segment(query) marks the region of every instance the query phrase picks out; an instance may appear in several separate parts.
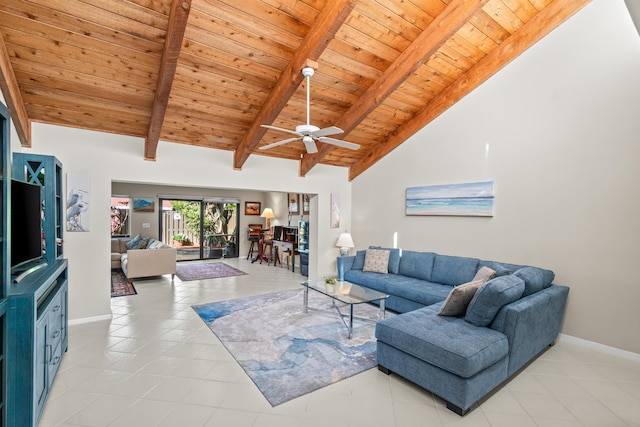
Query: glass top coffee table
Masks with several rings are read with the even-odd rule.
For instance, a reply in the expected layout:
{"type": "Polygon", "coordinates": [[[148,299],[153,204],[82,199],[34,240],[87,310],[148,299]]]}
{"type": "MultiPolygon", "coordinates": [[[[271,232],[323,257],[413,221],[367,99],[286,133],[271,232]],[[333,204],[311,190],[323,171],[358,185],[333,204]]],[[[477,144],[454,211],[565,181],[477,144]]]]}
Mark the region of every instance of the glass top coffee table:
{"type": "Polygon", "coordinates": [[[354,305],[364,303],[371,303],[379,300],[380,313],[379,316],[385,318],[385,302],[389,295],[355,284],[345,281],[337,281],[333,285],[325,283],[325,281],[311,280],[307,280],[300,283],[304,288],[304,299],[303,304],[304,312],[308,313],[308,292],[310,288],[333,299],[333,306],[337,311],[348,330],[349,339],[351,339],[353,329],[354,309],[354,305]],[[349,315],[344,314],[340,311],[340,307],[335,302],[338,301],[349,306],[349,315]],[[345,317],[349,318],[347,323],[345,317]]]}

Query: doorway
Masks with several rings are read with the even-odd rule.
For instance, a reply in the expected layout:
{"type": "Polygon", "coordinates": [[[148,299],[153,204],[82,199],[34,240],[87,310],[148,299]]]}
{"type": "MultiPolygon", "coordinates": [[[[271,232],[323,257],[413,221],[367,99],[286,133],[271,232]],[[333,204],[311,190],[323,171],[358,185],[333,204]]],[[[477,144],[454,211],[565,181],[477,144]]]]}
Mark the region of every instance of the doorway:
{"type": "Polygon", "coordinates": [[[239,226],[238,222],[239,202],[216,199],[205,199],[201,200],[170,198],[160,198],[159,202],[162,207],[160,211],[160,228],[159,233],[164,243],[171,244],[177,248],[177,261],[230,258],[238,257],[239,226]]]}

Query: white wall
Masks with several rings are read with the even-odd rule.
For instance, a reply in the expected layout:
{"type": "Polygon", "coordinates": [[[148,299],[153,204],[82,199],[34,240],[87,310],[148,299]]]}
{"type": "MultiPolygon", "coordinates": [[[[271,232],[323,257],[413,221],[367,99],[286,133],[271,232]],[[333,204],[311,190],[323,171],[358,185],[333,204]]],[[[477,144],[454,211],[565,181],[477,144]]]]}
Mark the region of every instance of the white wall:
{"type": "Polygon", "coordinates": [[[548,267],[556,272],[556,283],[571,286],[563,333],[639,354],[640,290],[637,267],[640,256],[640,167],[640,39],[621,0],[596,0],[424,129],[353,181],[353,229],[355,242],[360,249],[372,244],[391,245],[394,230],[398,232],[399,247],[548,267]],[[493,218],[404,216],[405,191],[406,187],[491,180],[495,181],[495,213],[493,218]],[[373,187],[377,198],[370,197],[373,187]]]}
{"type": "MultiPolygon", "coordinates": [[[[572,287],[563,333],[640,354],[640,336],[635,332],[640,320],[637,304],[640,298],[636,267],[640,252],[637,242],[640,235],[640,173],[635,164],[640,157],[640,95],[640,40],[621,0],[596,0],[470,95],[355,180],[352,187],[346,181],[346,170],[318,165],[306,178],[297,178],[298,163],[252,155],[241,171],[232,171],[232,153],[160,142],[157,162],[142,161],[142,139],[33,124],[33,153],[54,154],[64,163],[65,171],[88,171],[92,179],[92,232],[65,234],[65,254],[70,260],[70,307],[72,320],[109,314],[109,194],[113,180],[319,194],[311,200],[311,222],[317,221],[321,230],[310,230],[318,244],[317,275],[330,274],[335,267],[335,240],[342,229],[351,229],[358,249],[373,244],[391,245],[393,232],[398,231],[401,248],[425,250],[548,267],[556,272],[556,282],[572,287]],[[495,180],[496,206],[494,218],[408,217],[404,215],[405,187],[484,180],[495,180]],[[329,193],[340,193],[343,215],[341,229],[329,229],[329,193]],[[176,168],[176,164],[192,164],[193,168],[176,168]]],[[[16,133],[12,130],[13,150],[19,150],[16,133]]]]}
{"type": "MultiPolygon", "coordinates": [[[[91,231],[84,233],[64,233],[64,254],[69,260],[69,298],[70,320],[83,320],[110,315],[110,262],[109,211],[112,181],[166,185],[229,188],[245,190],[272,191],[274,204],[278,192],[294,192],[316,194],[312,199],[310,220],[319,225],[311,232],[310,277],[335,274],[335,259],[339,251],[334,245],[340,230],[329,228],[330,192],[338,192],[342,199],[343,224],[350,224],[351,190],[346,169],[320,165],[315,168],[304,178],[298,177],[298,162],[260,156],[251,156],[241,171],[233,170],[233,153],[184,145],[159,142],[156,162],[143,161],[143,139],[34,123],[32,149],[16,148],[14,135],[14,150],[56,156],[63,164],[64,172],[87,172],[91,179],[91,231]]],[[[280,219],[286,221],[286,214],[276,213],[280,219]]],[[[286,207],[286,194],[281,197],[286,207]]],[[[263,207],[271,201],[265,199],[263,207]]]]}

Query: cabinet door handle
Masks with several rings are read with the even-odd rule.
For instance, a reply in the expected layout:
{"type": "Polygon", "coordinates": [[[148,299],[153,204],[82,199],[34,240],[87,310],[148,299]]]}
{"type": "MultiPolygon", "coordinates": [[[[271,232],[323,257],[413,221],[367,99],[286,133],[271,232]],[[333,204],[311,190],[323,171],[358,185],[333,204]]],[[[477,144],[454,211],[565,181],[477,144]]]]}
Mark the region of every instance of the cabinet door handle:
{"type": "Polygon", "coordinates": [[[52,346],[50,345],[46,345],[46,352],[45,363],[49,363],[51,361],[52,357],[52,346]]]}
{"type": "Polygon", "coordinates": [[[61,357],[60,356],[56,356],[54,360],[50,363],[53,365],[57,365],[60,361],[61,357]]]}
{"type": "Polygon", "coordinates": [[[58,311],[61,307],[60,305],[57,305],[53,307],[52,310],[54,312],[58,311]]]}
{"type": "Polygon", "coordinates": [[[54,339],[58,337],[61,333],[61,331],[60,330],[56,330],[52,336],[52,339],[54,339]]]}

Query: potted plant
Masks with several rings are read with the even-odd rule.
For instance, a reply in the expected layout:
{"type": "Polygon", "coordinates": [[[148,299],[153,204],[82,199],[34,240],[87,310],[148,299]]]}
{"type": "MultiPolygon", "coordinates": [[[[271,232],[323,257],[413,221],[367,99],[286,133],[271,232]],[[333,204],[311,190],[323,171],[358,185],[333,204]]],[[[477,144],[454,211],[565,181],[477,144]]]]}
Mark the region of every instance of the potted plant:
{"type": "Polygon", "coordinates": [[[173,236],[173,241],[174,247],[181,247],[190,245],[191,243],[188,238],[185,234],[177,234],[173,236]]]}

